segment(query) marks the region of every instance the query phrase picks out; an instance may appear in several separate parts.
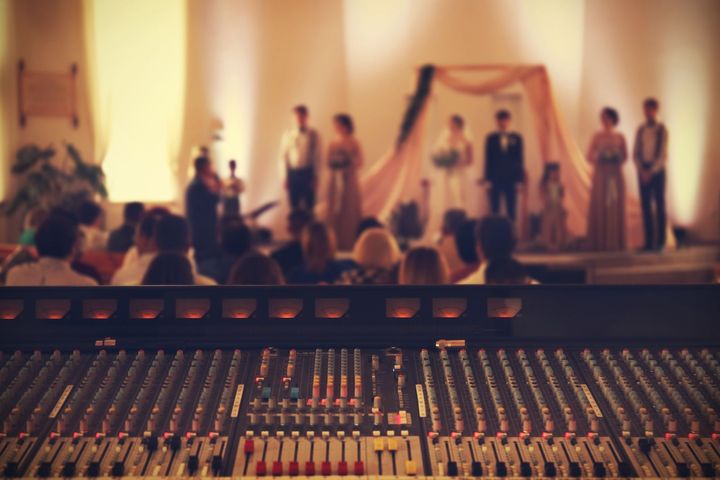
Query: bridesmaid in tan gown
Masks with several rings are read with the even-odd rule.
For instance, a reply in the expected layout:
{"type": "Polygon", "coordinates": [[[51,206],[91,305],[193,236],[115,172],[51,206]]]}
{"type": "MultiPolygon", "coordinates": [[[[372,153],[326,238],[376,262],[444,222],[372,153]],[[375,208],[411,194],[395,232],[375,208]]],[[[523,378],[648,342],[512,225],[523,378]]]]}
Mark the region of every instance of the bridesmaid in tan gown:
{"type": "Polygon", "coordinates": [[[615,129],[619,121],[619,116],[616,110],[606,106],[602,111],[600,117],[603,128],[594,135],[588,153],[588,160],[593,166],[593,174],[588,222],[588,238],[591,249],[598,251],[623,251],[626,247],[625,210],[625,186],[622,167],[627,159],[627,151],[625,137],[615,129]]]}
{"type": "Polygon", "coordinates": [[[358,176],[358,172],[362,165],[363,159],[361,146],[354,136],[354,126],[352,118],[346,114],[339,114],[334,117],[334,126],[338,137],[329,146],[328,157],[328,164],[330,175],[328,198],[328,222],[335,231],[338,249],[346,251],[352,250],[356,235],[358,225],[362,217],[362,204],[358,176]]]}

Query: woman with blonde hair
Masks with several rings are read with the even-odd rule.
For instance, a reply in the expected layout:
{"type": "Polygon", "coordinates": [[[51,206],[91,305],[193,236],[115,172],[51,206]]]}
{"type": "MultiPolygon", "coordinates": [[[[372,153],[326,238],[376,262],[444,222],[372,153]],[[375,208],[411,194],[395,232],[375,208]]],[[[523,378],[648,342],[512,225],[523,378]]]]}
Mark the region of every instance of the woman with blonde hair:
{"type": "Polygon", "coordinates": [[[353,249],[353,257],[356,267],[343,273],[340,283],[349,284],[387,284],[396,283],[397,277],[397,268],[401,253],[397,241],[386,228],[370,228],[362,233],[356,242],[353,249]]]}
{"type": "Polygon", "coordinates": [[[399,283],[405,285],[437,285],[449,283],[449,268],[446,260],[437,248],[433,247],[412,247],[406,254],[399,268],[399,283]]]}
{"type": "Polygon", "coordinates": [[[312,222],[305,227],[301,235],[301,246],[303,254],[303,265],[292,270],[287,277],[288,283],[295,284],[335,283],[344,271],[352,266],[349,262],[340,262],[335,259],[336,249],[335,237],[331,229],[325,224],[321,222],[312,222]]]}

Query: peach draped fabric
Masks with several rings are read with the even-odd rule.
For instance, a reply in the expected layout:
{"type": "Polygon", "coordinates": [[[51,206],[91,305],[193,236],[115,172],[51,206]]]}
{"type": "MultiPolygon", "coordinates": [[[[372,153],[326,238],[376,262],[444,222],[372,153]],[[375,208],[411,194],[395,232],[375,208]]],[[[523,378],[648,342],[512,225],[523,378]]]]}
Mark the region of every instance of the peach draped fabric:
{"type": "MultiPolygon", "coordinates": [[[[566,195],[565,204],[568,214],[568,229],[574,236],[585,236],[587,229],[587,219],[592,168],[570,134],[555,100],[546,68],[541,65],[480,65],[476,66],[436,66],[434,80],[451,89],[472,95],[488,95],[517,83],[523,86],[534,123],[542,162],[560,162],[566,195]],[[469,73],[482,73],[485,78],[463,78],[469,73]]],[[[399,201],[419,198],[422,178],[422,149],[427,111],[427,103],[423,108],[406,141],[383,156],[364,175],[361,182],[365,214],[386,218],[399,201]]],[[[629,197],[627,209],[628,242],[632,245],[639,244],[640,228],[640,213],[638,199],[629,197]]],[[[530,179],[529,188],[534,188],[540,179],[530,179]]],[[[530,210],[540,210],[531,205],[530,210]]]]}

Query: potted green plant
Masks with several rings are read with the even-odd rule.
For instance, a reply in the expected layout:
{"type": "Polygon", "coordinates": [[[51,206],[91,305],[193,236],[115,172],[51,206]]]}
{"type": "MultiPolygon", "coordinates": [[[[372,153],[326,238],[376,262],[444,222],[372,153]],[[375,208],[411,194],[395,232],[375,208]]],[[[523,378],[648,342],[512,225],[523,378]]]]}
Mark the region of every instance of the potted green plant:
{"type": "Polygon", "coordinates": [[[64,157],[55,162],[56,150],[51,146],[44,148],[33,145],[26,145],[17,151],[11,173],[19,178],[18,187],[13,197],[2,204],[2,210],[8,217],[18,212],[24,215],[29,210],[39,206],[48,209],[59,207],[73,211],[84,201],[98,197],[107,198],[104,172],[100,166],[89,164],[83,160],[78,150],[72,144],[64,143],[64,157]]]}

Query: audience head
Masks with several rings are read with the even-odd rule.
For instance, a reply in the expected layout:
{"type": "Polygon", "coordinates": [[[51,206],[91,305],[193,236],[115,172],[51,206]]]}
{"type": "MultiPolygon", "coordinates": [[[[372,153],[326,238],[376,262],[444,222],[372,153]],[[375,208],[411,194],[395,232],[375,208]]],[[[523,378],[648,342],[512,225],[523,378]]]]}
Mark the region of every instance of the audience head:
{"type": "Polygon", "coordinates": [[[487,284],[498,284],[502,285],[523,284],[529,283],[527,272],[521,263],[511,258],[507,258],[494,261],[488,264],[485,274],[485,280],[487,284]]]}
{"type": "Polygon", "coordinates": [[[288,215],[287,222],[288,233],[294,238],[299,238],[304,228],[313,220],[313,216],[311,212],[305,209],[301,209],[293,209],[288,215]]]}
{"type": "Polygon", "coordinates": [[[400,267],[399,276],[399,283],[407,285],[437,285],[449,283],[449,268],[445,259],[439,251],[433,247],[412,247],[405,255],[400,267]]]}
{"type": "Polygon", "coordinates": [[[511,115],[509,111],[505,109],[502,109],[496,112],[495,117],[499,130],[503,131],[507,131],[509,127],[511,120],[511,115]]]}
{"type": "Polygon", "coordinates": [[[395,238],[387,228],[370,228],[362,233],[355,243],[353,250],[353,258],[356,263],[363,267],[378,268],[388,270],[392,269],[398,261],[401,255],[399,247],[395,238]]]}
{"type": "Polygon", "coordinates": [[[454,235],[457,230],[463,223],[467,221],[467,216],[465,211],[461,209],[448,209],[443,216],[443,221],[441,229],[443,235],[454,235]]]}
{"type": "Polygon", "coordinates": [[[41,223],[35,234],[35,246],[40,257],[50,257],[63,260],[68,260],[73,256],[77,243],[78,237],[77,224],[65,216],[57,215],[51,215],[41,223]]]}
{"type": "Polygon", "coordinates": [[[296,105],[293,109],[294,116],[297,126],[302,128],[307,126],[309,114],[308,108],[305,105],[301,104],[300,105],[296,105]]]}
{"type": "Polygon", "coordinates": [[[660,107],[659,103],[657,99],[652,97],[649,97],[644,100],[643,105],[643,109],[647,122],[653,122],[655,121],[660,107]]]}
{"type": "Polygon", "coordinates": [[[478,222],[475,220],[466,220],[459,225],[454,233],[455,245],[459,258],[467,265],[477,264],[479,261],[477,250],[477,243],[475,235],[476,226],[478,222]]]}
{"type": "Polygon", "coordinates": [[[306,267],[309,271],[319,273],[324,271],[329,263],[334,260],[336,245],[333,233],[324,223],[314,221],[307,225],[302,234],[301,239],[301,243],[306,267]]]}
{"type": "Polygon", "coordinates": [[[351,136],[354,132],[354,123],[352,117],[347,114],[341,113],[335,115],[333,119],[336,132],[341,136],[351,136]]]}
{"type": "Polygon", "coordinates": [[[497,215],[492,215],[483,218],[477,225],[475,234],[480,256],[489,262],[511,258],[515,248],[516,242],[512,223],[506,217],[497,215]]]}
{"type": "Polygon", "coordinates": [[[611,107],[604,107],[601,112],[601,122],[603,126],[607,129],[611,129],[618,125],[620,119],[619,114],[617,110],[611,107]]]}
{"type": "Polygon", "coordinates": [[[142,217],[135,232],[134,243],[140,253],[152,252],[158,250],[155,241],[155,232],[157,224],[160,218],[171,213],[166,208],[160,207],[155,207],[146,211],[142,217]]]}
{"type": "Polygon", "coordinates": [[[221,236],[221,244],[223,252],[229,255],[235,256],[239,256],[243,255],[249,251],[252,245],[252,232],[240,219],[225,223],[222,227],[221,236]]]}
{"type": "Polygon", "coordinates": [[[142,285],[192,285],[195,283],[191,263],[185,255],[178,253],[161,253],[155,257],[148,267],[142,281],[142,285]]]}
{"type": "Polygon", "coordinates": [[[212,174],[212,165],[208,156],[201,155],[194,159],[194,168],[196,176],[206,176],[212,174]]]}
{"type": "Polygon", "coordinates": [[[77,218],[81,225],[90,226],[97,226],[101,219],[102,209],[96,202],[90,201],[85,201],[78,207],[77,218]]]}
{"type": "Polygon", "coordinates": [[[365,231],[371,228],[384,228],[385,226],[375,217],[364,217],[359,223],[356,232],[356,239],[360,237],[365,231]]]}
{"type": "Polygon", "coordinates": [[[229,275],[227,284],[234,285],[284,285],[285,281],[281,269],[275,260],[258,252],[251,252],[246,254],[236,261],[229,275]]]}
{"type": "Polygon", "coordinates": [[[184,255],[188,252],[191,243],[189,226],[185,218],[172,214],[168,214],[159,218],[155,227],[155,241],[157,248],[160,253],[176,253],[184,255]]]}
{"type": "Polygon", "coordinates": [[[455,114],[450,117],[449,122],[449,128],[452,133],[462,133],[465,125],[465,121],[463,117],[458,114],[455,114]]]}
{"type": "Polygon", "coordinates": [[[232,175],[236,171],[237,165],[237,164],[236,160],[232,159],[228,162],[229,169],[232,175]]]}
{"type": "Polygon", "coordinates": [[[142,217],[145,209],[144,204],[140,202],[128,202],[124,207],[123,217],[126,224],[133,225],[137,225],[142,217]]]}

